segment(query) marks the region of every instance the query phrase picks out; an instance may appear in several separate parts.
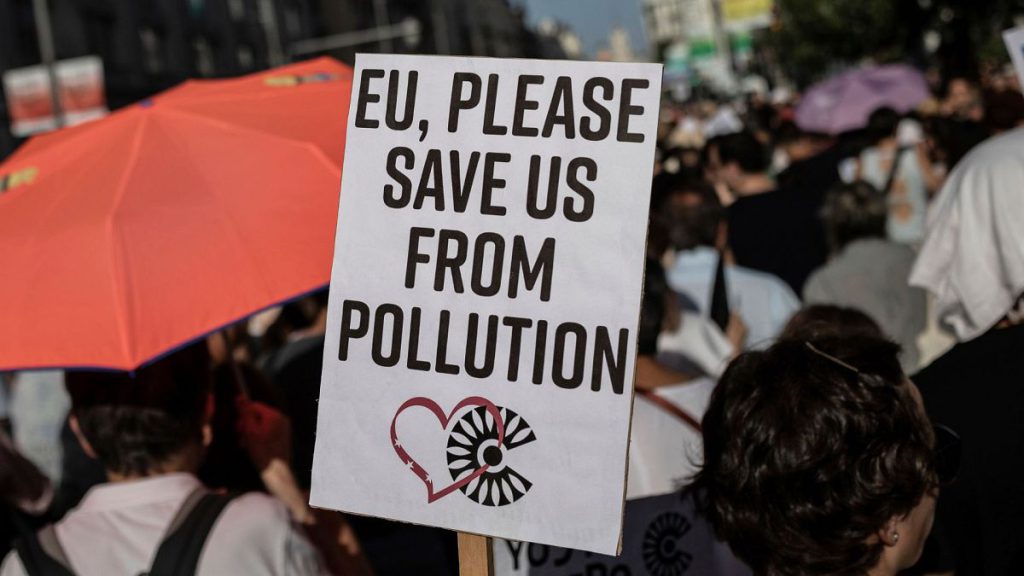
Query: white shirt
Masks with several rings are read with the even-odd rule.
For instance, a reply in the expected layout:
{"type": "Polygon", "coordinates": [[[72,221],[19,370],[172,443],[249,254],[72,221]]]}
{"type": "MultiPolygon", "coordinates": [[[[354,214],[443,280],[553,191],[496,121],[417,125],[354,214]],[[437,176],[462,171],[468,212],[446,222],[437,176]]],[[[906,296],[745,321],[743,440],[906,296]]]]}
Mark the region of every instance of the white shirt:
{"type": "Polygon", "coordinates": [[[1024,216],[1024,128],[1017,128],[980,144],[959,162],[931,206],[928,218],[928,232],[910,277],[910,285],[927,289],[935,296],[934,309],[942,325],[950,327],[959,341],[966,342],[986,332],[1008,313],[1024,290],[1024,227],[1021,223],[1024,216]]]}
{"type": "MultiPolygon", "coordinates": [[[[689,484],[702,463],[703,447],[701,433],[677,417],[639,394],[634,399],[629,456],[629,467],[627,487],[627,500],[669,493],[689,484]]],[[[657,388],[654,393],[674,404],[699,421],[703,418],[716,382],[709,378],[701,378],[681,384],[657,388]]]]}
{"type": "MultiPolygon", "coordinates": [[[[174,473],[135,481],[101,484],[91,489],[79,505],[56,524],[56,534],[75,573],[81,576],[133,576],[148,571],[170,523],[187,496],[201,485],[192,474],[174,473]]],[[[215,523],[201,554],[197,571],[198,576],[219,576],[231,574],[244,574],[250,576],[325,574],[315,550],[293,524],[284,505],[265,494],[251,493],[237,498],[226,507],[215,523]]],[[[26,574],[18,555],[12,551],[0,566],[0,576],[22,576],[26,574]]]]}
{"type": "MultiPolygon", "coordinates": [[[[752,349],[766,346],[781,333],[789,319],[800,307],[800,301],[789,286],[776,276],[735,265],[726,265],[725,272],[729,310],[740,315],[748,330],[745,348],[752,349]]],[[[673,290],[688,297],[706,317],[710,312],[710,304],[718,256],[714,249],[707,247],[700,247],[678,253],[672,266],[667,272],[667,280],[673,290]]]]}
{"type": "Polygon", "coordinates": [[[679,325],[675,331],[661,333],[657,342],[658,359],[671,364],[674,356],[682,358],[696,366],[705,374],[718,379],[736,352],[732,344],[714,322],[699,313],[685,311],[681,312],[679,325]]]}

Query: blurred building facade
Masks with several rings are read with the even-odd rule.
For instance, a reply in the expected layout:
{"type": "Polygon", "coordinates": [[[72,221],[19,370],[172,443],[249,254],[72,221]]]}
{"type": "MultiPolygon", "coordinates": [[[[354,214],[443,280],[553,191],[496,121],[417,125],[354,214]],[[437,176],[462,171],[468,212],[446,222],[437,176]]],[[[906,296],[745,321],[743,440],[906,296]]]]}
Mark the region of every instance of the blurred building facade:
{"type": "MultiPolygon", "coordinates": [[[[111,110],[139,100],[193,77],[230,77],[326,53],[351,63],[356,51],[469,55],[534,58],[566,58],[563,43],[528,27],[523,10],[508,0],[48,0],[57,59],[96,55],[103,60],[107,103],[111,110]],[[297,42],[324,37],[344,41],[352,33],[396,25],[412,19],[418,23],[416,37],[388,38],[321,52],[291,54],[290,47],[297,42]]],[[[0,71],[40,64],[32,0],[0,0],[0,71]]],[[[0,160],[18,144],[9,133],[6,103],[0,94],[0,160]]]]}

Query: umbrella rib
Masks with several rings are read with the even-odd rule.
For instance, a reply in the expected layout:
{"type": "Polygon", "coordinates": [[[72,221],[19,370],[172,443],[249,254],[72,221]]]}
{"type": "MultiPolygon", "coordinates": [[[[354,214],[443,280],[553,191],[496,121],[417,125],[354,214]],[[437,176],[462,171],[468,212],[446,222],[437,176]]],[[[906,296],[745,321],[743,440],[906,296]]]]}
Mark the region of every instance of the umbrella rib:
{"type": "MultiPolygon", "coordinates": [[[[174,98],[169,98],[161,103],[164,106],[175,106],[193,102],[202,103],[212,103],[237,100],[251,101],[281,97],[289,95],[284,93],[252,92],[254,93],[224,92],[219,92],[212,89],[209,93],[201,94],[192,94],[179,97],[177,102],[174,98]]],[[[302,87],[308,91],[329,92],[337,87],[327,83],[320,84],[307,84],[302,87]]],[[[351,81],[351,76],[347,76],[342,80],[351,81]]],[[[168,96],[175,96],[172,92],[168,96]]]]}
{"type": "Polygon", "coordinates": [[[192,119],[210,124],[222,129],[244,134],[257,135],[307,149],[336,174],[340,177],[341,171],[339,163],[331,160],[320,148],[309,142],[232,123],[201,114],[168,106],[164,111],[185,116],[192,119]]]}
{"type": "MultiPolygon", "coordinates": [[[[226,130],[253,134],[263,137],[273,137],[258,131],[247,131],[228,123],[221,122],[199,115],[166,108],[160,110],[165,113],[176,113],[185,116],[191,120],[205,122],[226,130]]],[[[217,212],[221,217],[224,224],[222,229],[229,231],[232,238],[239,247],[243,247],[247,244],[236,223],[231,217],[230,211],[221,210],[217,212]]],[[[264,293],[268,295],[272,294],[271,283],[265,274],[264,268],[257,259],[247,256],[247,260],[260,281],[264,293]]],[[[220,190],[215,186],[208,187],[216,197],[218,203],[223,207],[228,206],[228,203],[224,202],[220,190]]],[[[302,142],[296,142],[286,138],[276,138],[288,144],[303,146],[302,142]]],[[[316,152],[320,151],[315,146],[307,145],[316,152]]],[[[242,254],[249,254],[244,250],[238,250],[242,254]]]]}
{"type": "Polygon", "coordinates": [[[115,219],[128,188],[128,182],[139,159],[143,133],[148,122],[149,114],[143,114],[133,136],[125,169],[116,185],[113,203],[106,222],[106,230],[112,246],[116,247],[111,263],[112,288],[114,292],[115,310],[117,321],[121,328],[121,342],[126,358],[136,359],[130,335],[126,317],[130,296],[128,288],[122,291],[123,284],[119,281],[128,281],[128,277],[123,266],[124,256],[123,242],[115,227],[115,219]],[[118,302],[124,306],[117,306],[118,302]]]}

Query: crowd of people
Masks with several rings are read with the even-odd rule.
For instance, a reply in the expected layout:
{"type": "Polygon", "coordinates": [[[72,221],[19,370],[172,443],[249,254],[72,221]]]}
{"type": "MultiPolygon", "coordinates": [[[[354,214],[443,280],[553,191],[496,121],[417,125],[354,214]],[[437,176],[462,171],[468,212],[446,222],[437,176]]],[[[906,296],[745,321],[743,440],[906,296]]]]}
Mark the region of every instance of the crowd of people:
{"type": "MultiPolygon", "coordinates": [[[[1024,566],[1024,430],[1023,371],[1015,356],[1024,344],[1024,97],[1008,75],[995,75],[981,85],[956,77],[933,100],[906,114],[880,106],[859,129],[838,135],[802,131],[793,120],[798,95],[748,95],[743,101],[666,104],[662,112],[651,208],[645,289],[636,364],[636,394],[628,489],[630,497],[686,489],[697,493],[706,519],[735,556],[757,574],[1014,574],[1024,566]]],[[[11,400],[34,391],[29,407],[10,411],[0,438],[0,574],[242,574],[447,575],[458,573],[455,537],[452,532],[310,509],[307,503],[327,314],[326,289],[245,321],[129,373],[72,371],[45,375],[58,386],[38,386],[33,373],[4,375],[0,398],[11,400]]]]}

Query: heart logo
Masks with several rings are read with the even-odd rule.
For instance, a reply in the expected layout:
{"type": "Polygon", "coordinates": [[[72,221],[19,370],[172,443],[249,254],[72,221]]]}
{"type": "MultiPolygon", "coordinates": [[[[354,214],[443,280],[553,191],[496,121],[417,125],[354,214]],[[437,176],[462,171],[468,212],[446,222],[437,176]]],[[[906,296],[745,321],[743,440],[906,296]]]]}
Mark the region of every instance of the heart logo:
{"type": "Polygon", "coordinates": [[[425,408],[435,415],[443,429],[447,429],[452,418],[465,408],[472,406],[483,406],[496,422],[499,446],[504,443],[505,429],[499,409],[495,404],[483,397],[474,396],[463,399],[447,415],[438,404],[429,398],[417,397],[409,399],[398,409],[391,423],[391,442],[396,453],[405,465],[423,482],[427,489],[427,503],[432,503],[465,486],[482,475],[489,469],[489,465],[485,464],[469,475],[455,482],[436,491],[433,480],[427,473],[406,451],[397,437],[396,427],[398,418],[405,410],[415,407],[425,408]]]}

